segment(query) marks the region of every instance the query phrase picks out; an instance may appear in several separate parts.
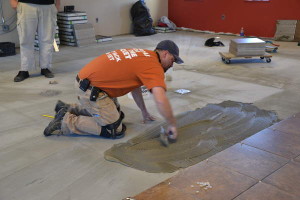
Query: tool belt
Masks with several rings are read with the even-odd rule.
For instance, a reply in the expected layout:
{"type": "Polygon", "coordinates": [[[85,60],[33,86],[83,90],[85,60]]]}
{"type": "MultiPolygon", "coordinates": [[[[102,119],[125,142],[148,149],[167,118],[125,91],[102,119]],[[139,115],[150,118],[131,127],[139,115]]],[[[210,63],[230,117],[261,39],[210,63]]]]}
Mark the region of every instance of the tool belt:
{"type": "Polygon", "coordinates": [[[91,90],[90,101],[96,101],[98,97],[100,92],[101,92],[105,95],[101,96],[101,100],[102,99],[106,98],[108,95],[101,89],[97,87],[93,86],[90,85],[90,81],[87,79],[80,79],[77,74],[76,79],[79,84],[79,88],[83,91],[86,92],[88,89],[91,90]]]}

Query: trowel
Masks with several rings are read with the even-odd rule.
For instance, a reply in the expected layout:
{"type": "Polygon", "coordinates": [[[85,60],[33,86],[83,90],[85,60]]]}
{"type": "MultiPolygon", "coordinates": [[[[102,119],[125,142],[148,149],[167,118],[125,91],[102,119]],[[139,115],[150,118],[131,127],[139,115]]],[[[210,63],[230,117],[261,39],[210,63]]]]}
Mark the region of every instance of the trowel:
{"type": "Polygon", "coordinates": [[[164,126],[161,126],[160,135],[160,140],[163,146],[164,145],[166,147],[168,147],[170,142],[173,143],[177,141],[175,139],[171,139],[169,136],[174,134],[171,132],[167,133],[163,127],[164,126]]]}

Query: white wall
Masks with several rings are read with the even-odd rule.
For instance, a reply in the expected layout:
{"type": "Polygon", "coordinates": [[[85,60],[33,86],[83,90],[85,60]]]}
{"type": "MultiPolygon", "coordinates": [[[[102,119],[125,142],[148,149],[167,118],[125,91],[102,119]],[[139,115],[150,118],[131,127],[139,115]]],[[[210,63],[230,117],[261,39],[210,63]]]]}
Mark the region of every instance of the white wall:
{"type": "MultiPolygon", "coordinates": [[[[130,7],[138,0],[84,0],[86,1],[78,0],[62,0],[62,9],[64,5],[75,5],[75,10],[86,11],[88,16],[88,21],[94,25],[94,28],[97,35],[110,35],[110,36],[131,33],[131,24],[130,7]],[[98,18],[98,23],[96,23],[96,18],[98,18]]],[[[168,0],[145,0],[146,4],[155,23],[161,16],[168,16],[168,0]]]]}
{"type": "MultiPolygon", "coordinates": [[[[65,5],[74,5],[76,10],[83,11],[87,12],[88,17],[88,21],[94,25],[96,35],[108,35],[112,36],[116,35],[127,34],[131,32],[131,24],[130,7],[138,0],[61,0],[61,6],[60,10],[62,11],[65,5]],[[96,21],[97,17],[99,20],[97,24],[96,21]]],[[[155,23],[162,16],[168,16],[168,0],[145,0],[146,4],[155,23]]],[[[12,32],[0,35],[0,42],[14,42],[18,47],[18,38],[17,31],[15,30],[12,32]]],[[[5,18],[12,16],[16,12],[9,6],[9,0],[4,0],[2,4],[3,4],[3,10],[5,18]]],[[[1,26],[0,30],[2,30],[1,26]]]]}

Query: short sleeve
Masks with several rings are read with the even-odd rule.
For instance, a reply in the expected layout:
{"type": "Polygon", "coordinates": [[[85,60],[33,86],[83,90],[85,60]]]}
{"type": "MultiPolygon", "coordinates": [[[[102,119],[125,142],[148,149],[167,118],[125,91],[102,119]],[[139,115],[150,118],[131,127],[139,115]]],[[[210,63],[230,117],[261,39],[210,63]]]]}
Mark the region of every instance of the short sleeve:
{"type": "Polygon", "coordinates": [[[154,87],[163,87],[166,91],[166,85],[164,79],[164,72],[161,66],[153,65],[155,66],[150,66],[146,69],[142,71],[140,71],[137,75],[141,82],[146,86],[148,90],[150,90],[154,87]]]}

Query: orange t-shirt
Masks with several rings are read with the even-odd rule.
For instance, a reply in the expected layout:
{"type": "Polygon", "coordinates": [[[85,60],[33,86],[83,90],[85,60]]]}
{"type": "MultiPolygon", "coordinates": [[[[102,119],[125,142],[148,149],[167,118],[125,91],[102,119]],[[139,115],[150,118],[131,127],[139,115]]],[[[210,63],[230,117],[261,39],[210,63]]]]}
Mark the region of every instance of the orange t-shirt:
{"type": "Polygon", "coordinates": [[[118,97],[124,95],[141,86],[145,85],[149,91],[154,87],[163,87],[166,91],[166,85],[164,79],[164,72],[163,68],[160,63],[156,52],[148,50],[140,49],[121,49],[119,50],[111,51],[96,58],[89,63],[81,69],[78,75],[81,80],[86,78],[90,81],[92,86],[95,86],[103,90],[111,97],[118,97]]]}

